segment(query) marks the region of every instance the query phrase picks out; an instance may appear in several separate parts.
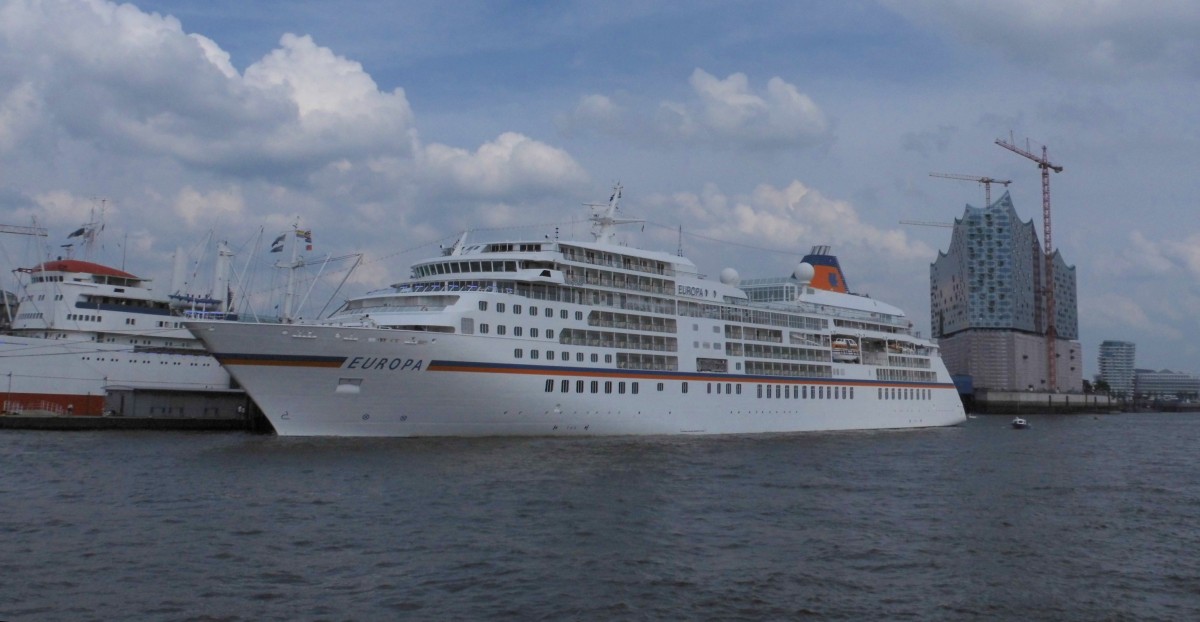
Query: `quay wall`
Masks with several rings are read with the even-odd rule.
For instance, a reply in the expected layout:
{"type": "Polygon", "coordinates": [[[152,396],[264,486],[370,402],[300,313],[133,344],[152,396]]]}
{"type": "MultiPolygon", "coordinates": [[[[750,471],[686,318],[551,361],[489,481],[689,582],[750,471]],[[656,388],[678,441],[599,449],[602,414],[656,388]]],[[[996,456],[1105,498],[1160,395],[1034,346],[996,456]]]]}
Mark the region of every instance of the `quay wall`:
{"type": "Polygon", "coordinates": [[[1107,395],[1074,393],[1058,393],[1019,391],[1002,391],[978,389],[968,398],[963,399],[969,412],[983,414],[1021,414],[1025,413],[1056,414],[1114,412],[1122,409],[1120,401],[1107,395]]]}

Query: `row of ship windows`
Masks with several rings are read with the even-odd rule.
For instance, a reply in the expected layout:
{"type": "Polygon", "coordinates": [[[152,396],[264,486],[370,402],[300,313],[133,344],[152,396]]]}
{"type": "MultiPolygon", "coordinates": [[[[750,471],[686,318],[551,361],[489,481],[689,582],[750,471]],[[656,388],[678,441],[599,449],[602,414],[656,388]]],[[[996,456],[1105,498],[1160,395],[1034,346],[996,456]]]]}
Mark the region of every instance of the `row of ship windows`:
{"type": "MultiPolygon", "coordinates": [[[[507,335],[507,327],[504,325],[497,325],[496,330],[496,335],[507,335]]],[[[488,334],[490,330],[489,325],[485,323],[479,325],[479,332],[482,334],[488,334]]],[[[512,329],[513,336],[523,336],[523,327],[517,326],[512,329]]],[[[535,338],[539,337],[539,328],[530,328],[530,337],[535,338]]],[[[548,328],[545,332],[546,339],[554,339],[554,331],[548,328]]]]}
{"type": "MultiPolygon", "coordinates": [[[[855,387],[840,387],[777,385],[767,385],[757,384],[757,397],[761,399],[855,399],[855,387]]],[[[623,381],[593,381],[561,379],[557,382],[559,393],[570,393],[573,385],[575,393],[600,393],[602,387],[605,394],[614,393],[614,386],[618,394],[625,394],[627,390],[627,383],[623,381]]],[[[932,389],[900,388],[881,388],[877,388],[877,398],[881,400],[932,400],[932,389]]],[[[707,394],[742,394],[742,383],[706,383],[707,394]]],[[[555,379],[545,379],[545,392],[550,393],[555,391],[556,383],[555,379]]],[[[631,394],[637,394],[639,390],[639,382],[630,382],[628,389],[631,394]]],[[[681,385],[681,393],[688,393],[689,383],[685,381],[681,385]]],[[[665,391],[665,383],[659,382],[656,387],[659,392],[665,391]]]]}
{"type": "MultiPolygon", "coordinates": [[[[525,352],[521,347],[514,349],[514,358],[519,359],[524,358],[525,352]]],[[[556,354],[553,350],[547,350],[545,353],[546,360],[555,360],[556,354]]],[[[535,360],[540,358],[540,350],[531,350],[528,357],[535,360]]],[[[576,362],[585,362],[585,354],[581,352],[576,352],[576,362]]],[[[566,361],[570,361],[570,352],[563,351],[561,354],[561,360],[566,361]]],[[[589,360],[593,363],[598,363],[600,356],[596,353],[592,353],[589,360]]],[[[603,357],[605,363],[612,363],[613,358],[613,354],[605,354],[603,357]]]]}
{"type": "MultiPolygon", "coordinates": [[[[520,304],[512,304],[512,314],[522,314],[524,306],[520,304]]],[[[495,311],[499,313],[504,313],[507,307],[505,303],[500,302],[495,304],[495,311]]],[[[530,305],[528,308],[528,314],[532,316],[537,316],[539,311],[539,307],[530,305]]],[[[487,311],[488,307],[488,301],[479,301],[478,306],[480,311],[487,311]]],[[[544,310],[544,316],[548,318],[552,318],[554,313],[552,308],[546,307],[544,310]]],[[[569,311],[565,309],[559,311],[561,319],[569,319],[569,311]]],[[[583,320],[583,315],[582,311],[575,311],[575,320],[583,320]]]]}
{"type": "Polygon", "coordinates": [[[97,322],[102,321],[102,316],[94,315],[72,314],[67,314],[67,321],[88,321],[97,322]]]}
{"type": "MultiPolygon", "coordinates": [[[[623,381],[603,381],[603,392],[607,394],[613,393],[615,383],[618,394],[625,394],[627,390],[627,383],[623,381]]],[[[560,392],[569,394],[572,384],[570,380],[563,379],[560,383],[560,392]]],[[[574,383],[576,393],[584,393],[587,381],[577,379],[574,383]]],[[[549,393],[555,391],[555,379],[545,379],[545,392],[549,393]]],[[[590,393],[600,393],[600,381],[592,380],[590,384],[590,393]]],[[[630,382],[628,387],[631,394],[639,394],[639,382],[630,382]]],[[[664,383],[658,383],[658,391],[664,390],[664,383]]],[[[686,382],[684,391],[686,394],[686,382]]]]}
{"type": "MultiPolygon", "coordinates": [[[[109,362],[123,362],[119,359],[115,358],[93,357],[85,356],[80,359],[86,361],[109,362]]],[[[160,365],[165,365],[182,366],[184,363],[177,361],[160,361],[160,365]]],[[[203,363],[192,362],[187,365],[190,366],[194,366],[208,367],[212,364],[207,362],[203,363]]],[[[124,362],[148,364],[151,362],[147,360],[138,361],[131,359],[129,359],[124,362]]]]}

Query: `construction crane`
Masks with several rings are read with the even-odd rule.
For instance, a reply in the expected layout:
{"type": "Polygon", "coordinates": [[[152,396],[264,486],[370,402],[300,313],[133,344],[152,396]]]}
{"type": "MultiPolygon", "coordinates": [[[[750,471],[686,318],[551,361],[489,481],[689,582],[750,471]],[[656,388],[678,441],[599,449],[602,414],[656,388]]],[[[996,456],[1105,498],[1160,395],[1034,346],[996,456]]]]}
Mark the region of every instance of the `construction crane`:
{"type": "Polygon", "coordinates": [[[29,235],[41,237],[47,237],[47,230],[41,227],[31,226],[5,225],[0,224],[0,234],[6,233],[20,235],[29,235]]]}
{"type": "Polygon", "coordinates": [[[990,207],[991,201],[990,186],[994,183],[999,183],[1006,187],[1013,182],[1010,180],[1001,180],[983,176],[974,176],[946,173],[940,173],[932,172],[929,176],[943,178],[977,182],[983,184],[985,189],[985,208],[990,207]]]}
{"type": "Polygon", "coordinates": [[[906,220],[900,220],[899,224],[909,225],[951,228],[955,226],[953,222],[920,221],[906,220]]]}
{"type": "Polygon", "coordinates": [[[1045,283],[1043,287],[1047,319],[1045,324],[1046,330],[1046,343],[1048,390],[1055,391],[1057,387],[1055,308],[1055,291],[1051,218],[1051,209],[1049,176],[1050,170],[1060,174],[1064,168],[1049,161],[1047,147],[1043,145],[1040,157],[1028,150],[1018,147],[1013,143],[996,138],[996,144],[1035,162],[1041,171],[1043,202],[1044,234],[1044,265],[1045,283]]]}

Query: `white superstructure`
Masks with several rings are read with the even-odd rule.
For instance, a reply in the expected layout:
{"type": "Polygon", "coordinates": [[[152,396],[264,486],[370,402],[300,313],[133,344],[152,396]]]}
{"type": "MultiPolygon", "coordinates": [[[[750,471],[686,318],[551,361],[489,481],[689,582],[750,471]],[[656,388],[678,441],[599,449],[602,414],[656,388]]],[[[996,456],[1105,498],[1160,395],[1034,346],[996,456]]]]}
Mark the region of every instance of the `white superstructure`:
{"type": "Polygon", "coordinates": [[[465,236],[441,256],[414,264],[410,280],[351,299],[328,319],[288,325],[192,322],[186,323],[257,402],[280,435],[395,436],[714,434],[946,426],[966,420],[960,400],[934,344],[915,335],[901,310],[869,298],[827,289],[845,289],[835,258],[816,251],[790,277],[749,282],[739,288],[737,274],[726,268],[720,282],[702,278],[691,260],[614,244],[614,225],[632,220],[617,218],[619,190],[592,217],[596,229],[593,243],[552,240],[470,243],[465,236]]]}
{"type": "MultiPolygon", "coordinates": [[[[97,263],[75,259],[56,259],[18,271],[27,275],[9,331],[0,335],[0,388],[4,412],[44,411],[59,414],[100,415],[105,407],[105,395],[109,388],[196,391],[231,389],[231,377],[183,325],[181,298],[158,294],[150,289],[148,281],[125,271],[97,263]]],[[[94,231],[85,231],[89,239],[94,231]]]]}

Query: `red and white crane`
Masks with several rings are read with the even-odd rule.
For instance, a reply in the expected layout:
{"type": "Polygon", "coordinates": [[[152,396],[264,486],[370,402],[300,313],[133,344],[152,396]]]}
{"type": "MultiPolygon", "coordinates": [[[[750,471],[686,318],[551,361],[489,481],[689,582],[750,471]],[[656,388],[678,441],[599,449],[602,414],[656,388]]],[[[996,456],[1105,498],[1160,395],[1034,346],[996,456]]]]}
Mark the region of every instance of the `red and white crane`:
{"type": "Polygon", "coordinates": [[[1051,218],[1051,209],[1049,176],[1050,170],[1059,173],[1063,171],[1063,167],[1052,163],[1048,158],[1047,147],[1043,145],[1040,157],[1027,149],[1023,149],[1008,141],[996,139],[996,144],[1035,162],[1041,171],[1043,197],[1044,243],[1044,266],[1045,282],[1043,288],[1047,318],[1045,324],[1048,383],[1047,389],[1053,391],[1057,389],[1056,341],[1055,316],[1055,291],[1051,218]]]}

